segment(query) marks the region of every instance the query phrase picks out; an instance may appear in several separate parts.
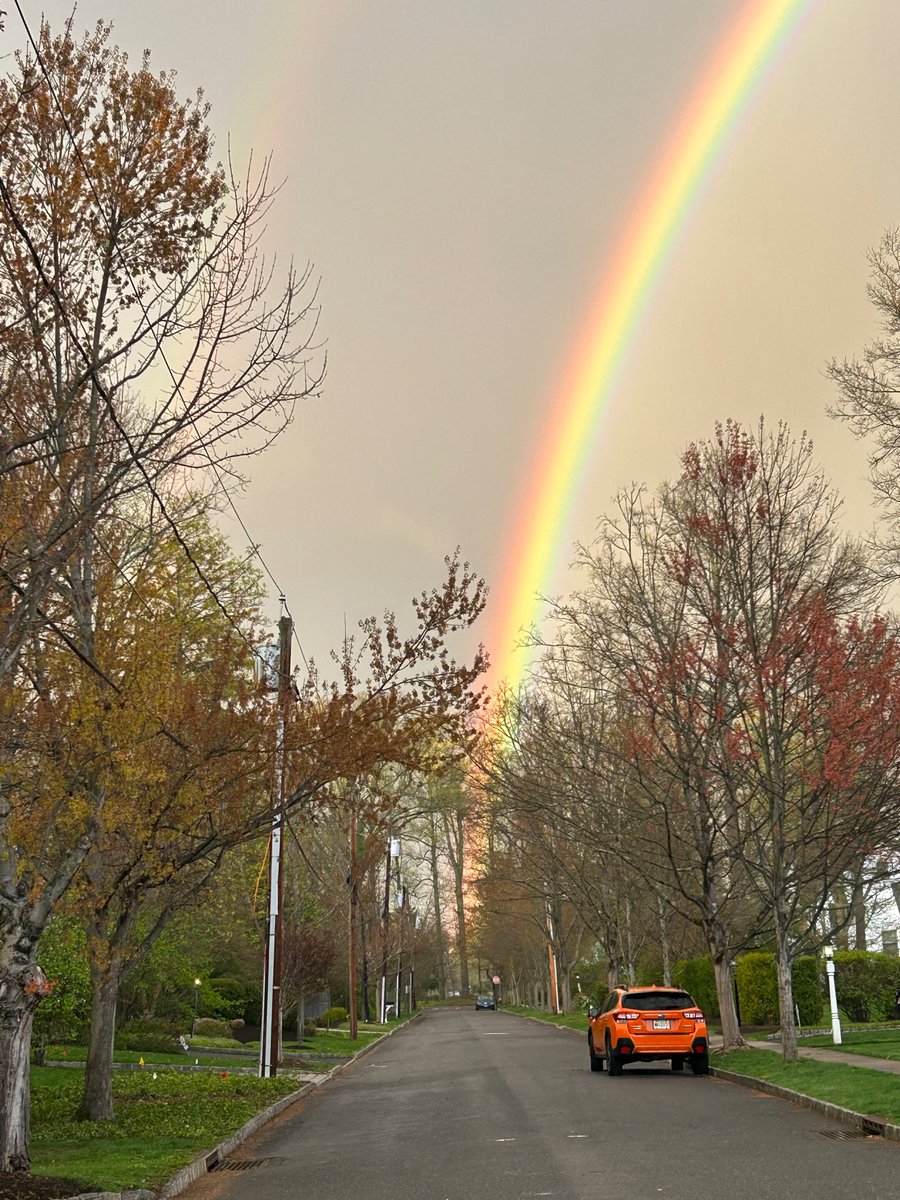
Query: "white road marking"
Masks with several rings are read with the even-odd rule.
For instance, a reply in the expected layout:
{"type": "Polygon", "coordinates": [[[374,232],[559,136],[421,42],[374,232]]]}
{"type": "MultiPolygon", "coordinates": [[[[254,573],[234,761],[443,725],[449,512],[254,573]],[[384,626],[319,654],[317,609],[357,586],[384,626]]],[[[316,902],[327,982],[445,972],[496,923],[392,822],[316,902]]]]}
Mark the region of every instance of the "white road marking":
{"type": "Polygon", "coordinates": [[[517,1139],[514,1138],[503,1138],[494,1140],[498,1143],[513,1142],[517,1139]]]}
{"type": "Polygon", "coordinates": [[[586,1138],[588,1137],[588,1135],[580,1134],[571,1134],[566,1136],[571,1139],[586,1138]]]}
{"type": "Polygon", "coordinates": [[[502,1032],[493,1031],[489,1032],[485,1032],[483,1036],[508,1036],[508,1032],[502,1032]]]}

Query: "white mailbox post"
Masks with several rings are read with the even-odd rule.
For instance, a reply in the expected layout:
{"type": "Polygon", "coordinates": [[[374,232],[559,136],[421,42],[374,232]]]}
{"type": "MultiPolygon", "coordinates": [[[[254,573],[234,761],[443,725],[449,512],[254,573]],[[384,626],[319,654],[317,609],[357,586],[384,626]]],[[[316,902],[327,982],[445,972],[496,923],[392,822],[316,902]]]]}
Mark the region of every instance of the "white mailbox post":
{"type": "Polygon", "coordinates": [[[835,979],[834,951],[832,946],[827,945],[823,948],[825,957],[830,1004],[833,1040],[834,1044],[842,1044],[842,1034],[836,994],[835,979]]]}

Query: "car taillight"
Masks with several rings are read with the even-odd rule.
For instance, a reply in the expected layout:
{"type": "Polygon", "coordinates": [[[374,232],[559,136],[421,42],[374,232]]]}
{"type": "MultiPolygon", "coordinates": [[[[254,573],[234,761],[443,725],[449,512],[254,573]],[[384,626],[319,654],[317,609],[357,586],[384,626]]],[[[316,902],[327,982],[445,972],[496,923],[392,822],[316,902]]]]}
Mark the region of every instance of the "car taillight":
{"type": "Polygon", "coordinates": [[[620,1012],[615,1014],[616,1021],[622,1022],[640,1020],[641,1014],[637,1012],[620,1012]]]}
{"type": "Polygon", "coordinates": [[[702,1021],[704,1018],[702,1011],[698,1010],[685,1010],[683,1013],[683,1017],[689,1020],[702,1021]]]}

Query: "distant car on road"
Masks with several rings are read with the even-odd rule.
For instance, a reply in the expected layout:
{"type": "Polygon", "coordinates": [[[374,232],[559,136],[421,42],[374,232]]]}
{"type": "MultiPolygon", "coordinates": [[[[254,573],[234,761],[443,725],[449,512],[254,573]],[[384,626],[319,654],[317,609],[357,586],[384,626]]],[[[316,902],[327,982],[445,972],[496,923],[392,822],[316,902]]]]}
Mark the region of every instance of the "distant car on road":
{"type": "Polygon", "coordinates": [[[493,996],[486,994],[481,994],[476,997],[475,1006],[476,1010],[481,1009],[487,1009],[496,1010],[496,1004],[493,996]]]}
{"type": "Polygon", "coordinates": [[[690,995],[679,988],[658,986],[634,987],[619,986],[614,988],[601,1007],[590,1007],[588,1038],[591,1071],[603,1071],[604,1067],[609,1075],[620,1075],[626,1062],[670,1059],[672,1071],[680,1071],[688,1061],[695,1076],[709,1072],[708,1033],[704,1015],[690,995]]]}

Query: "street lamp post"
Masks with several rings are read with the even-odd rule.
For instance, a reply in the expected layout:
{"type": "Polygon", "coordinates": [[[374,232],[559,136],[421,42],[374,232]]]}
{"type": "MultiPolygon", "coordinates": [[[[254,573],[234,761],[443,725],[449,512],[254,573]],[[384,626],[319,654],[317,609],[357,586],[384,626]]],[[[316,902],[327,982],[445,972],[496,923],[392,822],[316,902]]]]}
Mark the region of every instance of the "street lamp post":
{"type": "Polygon", "coordinates": [[[196,1023],[199,1017],[199,991],[201,984],[201,980],[195,977],[194,981],[195,1003],[195,1014],[191,1032],[193,1037],[195,1035],[196,1023]]]}
{"type": "Polygon", "coordinates": [[[831,1015],[833,1043],[842,1044],[842,1034],[836,994],[835,979],[834,951],[832,946],[826,945],[823,949],[825,956],[831,1015]]]}

